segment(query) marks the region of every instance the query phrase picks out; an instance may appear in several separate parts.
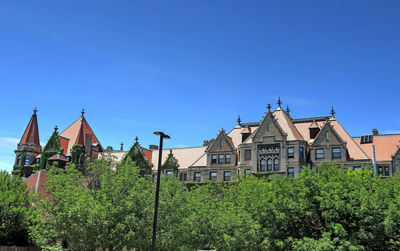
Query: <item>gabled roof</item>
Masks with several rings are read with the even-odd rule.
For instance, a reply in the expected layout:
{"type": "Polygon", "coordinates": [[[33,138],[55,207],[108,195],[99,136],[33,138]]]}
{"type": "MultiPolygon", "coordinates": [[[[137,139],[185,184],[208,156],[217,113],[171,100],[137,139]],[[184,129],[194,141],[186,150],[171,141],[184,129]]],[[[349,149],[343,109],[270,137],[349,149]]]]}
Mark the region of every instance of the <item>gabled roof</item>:
{"type": "MultiPolygon", "coordinates": [[[[96,136],[83,115],[79,118],[72,124],[60,134],[60,136],[69,140],[68,145],[66,151],[64,151],[65,154],[70,153],[71,150],[74,144],[80,144],[85,145],[86,135],[91,133],[92,137],[91,144],[98,143],[101,151],[105,151],[104,150],[96,136]]],[[[64,139],[64,143],[65,145],[65,141],[64,139]]]]}
{"type": "Polygon", "coordinates": [[[392,155],[396,153],[399,145],[400,145],[400,134],[384,135],[385,134],[381,135],[373,136],[373,142],[371,143],[364,144],[360,144],[360,137],[355,137],[354,139],[357,143],[369,157],[371,160],[372,158],[372,145],[375,145],[375,153],[376,161],[391,161],[392,159],[392,155]]]}
{"type": "Polygon", "coordinates": [[[321,136],[325,130],[326,127],[330,127],[331,131],[333,132],[339,141],[340,143],[344,144],[346,143],[340,136],[332,126],[331,127],[330,121],[327,120],[325,124],[323,125],[321,129],[316,136],[314,140],[315,141],[312,141],[311,145],[312,145],[316,142],[318,142],[319,138],[324,136],[321,136]]]}
{"type": "Polygon", "coordinates": [[[281,107],[278,107],[273,113],[274,116],[280,126],[287,135],[287,140],[304,140],[302,136],[295,126],[294,125],[291,118],[286,112],[281,109],[281,107]]]}
{"type": "MultiPolygon", "coordinates": [[[[263,128],[264,124],[265,124],[269,117],[271,117],[271,119],[278,129],[283,136],[287,136],[287,132],[286,134],[285,132],[278,121],[273,114],[269,110],[266,115],[265,115],[263,119],[257,128],[252,134],[249,138],[251,138],[252,142],[253,142],[255,137],[257,136],[260,131],[260,128],[263,128]]],[[[248,141],[247,139],[246,142],[248,141]]]]}
{"type": "Polygon", "coordinates": [[[233,142],[233,139],[226,134],[224,129],[221,129],[218,135],[214,141],[207,147],[206,152],[213,148],[215,144],[219,143],[221,139],[225,139],[226,142],[228,142],[228,146],[230,147],[233,152],[234,150],[235,152],[236,148],[233,142]]]}
{"type": "Polygon", "coordinates": [[[35,144],[40,146],[39,134],[37,118],[36,111],[37,111],[35,108],[33,115],[32,115],[30,120],[20,141],[20,144],[25,143],[31,144],[35,144]]]}
{"type": "Polygon", "coordinates": [[[48,198],[52,198],[49,194],[47,189],[45,188],[45,184],[47,180],[47,171],[41,170],[27,178],[23,178],[24,182],[26,183],[27,187],[31,192],[38,193],[40,198],[41,199],[48,198]]]}
{"type": "Polygon", "coordinates": [[[332,119],[329,117],[316,117],[318,118],[313,118],[294,120],[294,124],[303,137],[306,141],[310,142],[310,137],[309,128],[314,120],[319,122],[319,126],[325,125],[327,119],[331,120],[329,122],[333,128],[343,141],[344,141],[348,144],[346,146],[349,154],[349,158],[355,160],[365,160],[370,159],[368,156],[353,139],[336,119],[332,119]]]}
{"type": "Polygon", "coordinates": [[[62,153],[58,152],[58,153],[50,157],[48,160],[53,161],[59,161],[66,162],[68,161],[64,156],[62,153]]]}

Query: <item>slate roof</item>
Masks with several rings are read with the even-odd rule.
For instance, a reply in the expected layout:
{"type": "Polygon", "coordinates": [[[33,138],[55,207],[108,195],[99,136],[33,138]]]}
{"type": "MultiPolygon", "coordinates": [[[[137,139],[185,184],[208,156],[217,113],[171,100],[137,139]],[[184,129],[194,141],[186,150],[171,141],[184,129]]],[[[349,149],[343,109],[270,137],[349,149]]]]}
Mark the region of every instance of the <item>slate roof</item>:
{"type": "Polygon", "coordinates": [[[360,144],[360,137],[354,137],[355,142],[358,144],[369,157],[371,160],[372,158],[372,145],[375,145],[375,153],[376,161],[391,161],[392,159],[392,155],[396,153],[400,144],[400,134],[394,134],[388,135],[383,134],[379,135],[373,136],[373,142],[371,143],[364,144],[360,144]]]}
{"type": "Polygon", "coordinates": [[[35,109],[33,114],[28,124],[20,141],[20,144],[25,143],[40,145],[39,135],[38,124],[37,120],[36,109],[35,109]]]}

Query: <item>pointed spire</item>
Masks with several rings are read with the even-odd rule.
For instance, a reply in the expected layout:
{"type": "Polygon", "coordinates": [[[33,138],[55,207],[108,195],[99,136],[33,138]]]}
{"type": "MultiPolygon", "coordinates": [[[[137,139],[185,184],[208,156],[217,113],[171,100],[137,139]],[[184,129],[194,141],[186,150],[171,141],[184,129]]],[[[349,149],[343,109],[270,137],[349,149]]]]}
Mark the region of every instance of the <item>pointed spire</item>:
{"type": "Polygon", "coordinates": [[[237,121],[237,122],[240,127],[241,123],[241,119],[239,114],[237,121]]]}
{"type": "Polygon", "coordinates": [[[269,103],[267,107],[268,111],[269,112],[270,112],[271,106],[269,103]]]}
{"type": "Polygon", "coordinates": [[[282,102],[281,101],[280,96],[278,99],[277,105],[278,103],[278,107],[281,107],[282,102]]]}
{"type": "Polygon", "coordinates": [[[33,115],[32,115],[30,120],[27,126],[21,139],[20,144],[24,143],[40,145],[39,134],[37,118],[36,111],[37,113],[37,111],[36,107],[33,111],[33,115]]]}
{"type": "Polygon", "coordinates": [[[331,112],[330,113],[332,118],[335,118],[335,115],[336,113],[333,106],[332,107],[331,112]]]}
{"type": "Polygon", "coordinates": [[[287,104],[286,112],[289,116],[290,114],[290,110],[288,105],[287,104]]]}

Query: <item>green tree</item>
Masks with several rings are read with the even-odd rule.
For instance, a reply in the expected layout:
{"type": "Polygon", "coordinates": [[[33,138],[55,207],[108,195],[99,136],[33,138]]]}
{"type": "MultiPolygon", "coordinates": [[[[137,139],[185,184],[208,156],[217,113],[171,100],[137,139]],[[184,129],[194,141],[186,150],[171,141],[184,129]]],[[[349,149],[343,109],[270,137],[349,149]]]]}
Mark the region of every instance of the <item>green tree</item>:
{"type": "Polygon", "coordinates": [[[28,245],[31,243],[29,238],[28,231],[30,225],[38,215],[36,209],[32,205],[36,198],[34,195],[30,194],[25,185],[19,177],[13,176],[4,171],[0,171],[0,245],[28,245]]]}
{"type": "Polygon", "coordinates": [[[59,136],[57,131],[57,127],[55,127],[55,129],[52,135],[43,149],[41,153],[40,164],[39,169],[42,170],[48,169],[48,159],[59,152],[61,153],[64,151],[61,147],[59,136]]]}

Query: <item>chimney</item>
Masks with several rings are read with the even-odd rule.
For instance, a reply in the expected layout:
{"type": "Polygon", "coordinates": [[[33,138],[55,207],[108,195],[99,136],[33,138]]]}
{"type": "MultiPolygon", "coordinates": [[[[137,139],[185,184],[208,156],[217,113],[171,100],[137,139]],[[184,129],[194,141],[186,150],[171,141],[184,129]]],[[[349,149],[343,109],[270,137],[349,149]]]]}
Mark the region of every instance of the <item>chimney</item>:
{"type": "Polygon", "coordinates": [[[123,152],[123,143],[121,143],[120,151],[123,152]]]}
{"type": "Polygon", "coordinates": [[[373,136],[377,136],[379,133],[377,129],[373,129],[372,132],[373,136]]]}
{"type": "Polygon", "coordinates": [[[149,149],[152,150],[158,150],[158,146],[156,145],[149,145],[149,149]]]}

